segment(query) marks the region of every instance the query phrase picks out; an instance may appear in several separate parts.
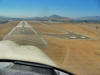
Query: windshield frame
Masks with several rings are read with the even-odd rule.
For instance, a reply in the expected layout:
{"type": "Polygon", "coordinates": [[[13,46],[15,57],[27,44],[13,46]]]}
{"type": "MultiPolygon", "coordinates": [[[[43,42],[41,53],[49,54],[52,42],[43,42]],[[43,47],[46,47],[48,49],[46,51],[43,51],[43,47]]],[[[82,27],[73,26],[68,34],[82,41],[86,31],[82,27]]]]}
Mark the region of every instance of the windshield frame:
{"type": "Polygon", "coordinates": [[[0,59],[0,62],[13,62],[15,64],[23,65],[30,66],[39,67],[47,69],[58,70],[62,72],[66,73],[70,75],[76,75],[68,71],[58,68],[59,67],[55,67],[48,65],[44,64],[35,62],[31,62],[18,60],[14,60],[10,59],[11,60],[7,59],[0,59]]]}

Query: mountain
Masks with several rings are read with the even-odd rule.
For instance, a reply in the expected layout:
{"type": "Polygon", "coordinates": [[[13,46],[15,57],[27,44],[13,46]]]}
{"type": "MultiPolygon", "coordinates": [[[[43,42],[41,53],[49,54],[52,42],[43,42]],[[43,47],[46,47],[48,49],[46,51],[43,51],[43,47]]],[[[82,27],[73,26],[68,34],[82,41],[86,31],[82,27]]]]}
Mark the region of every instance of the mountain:
{"type": "Polygon", "coordinates": [[[82,17],[78,19],[80,20],[91,20],[100,21],[100,16],[86,16],[88,17],[82,17]]]}
{"type": "Polygon", "coordinates": [[[49,18],[64,18],[62,16],[56,15],[53,15],[49,16],[49,18]]]}
{"type": "Polygon", "coordinates": [[[17,18],[13,18],[4,16],[0,16],[0,20],[15,20],[17,18]]]}
{"type": "Polygon", "coordinates": [[[53,15],[49,16],[39,17],[36,17],[30,18],[34,20],[47,21],[58,21],[62,22],[70,20],[71,19],[67,17],[63,17],[58,15],[53,15]]]}
{"type": "Polygon", "coordinates": [[[66,17],[58,16],[60,15],[53,15],[49,16],[39,17],[32,17],[20,18],[14,18],[2,16],[0,16],[0,19],[7,20],[33,20],[46,21],[59,21],[64,22],[70,20],[70,18],[66,17]]]}
{"type": "Polygon", "coordinates": [[[51,15],[50,17],[49,15],[49,20],[54,21],[59,21],[64,22],[70,20],[70,18],[57,15],[51,15]]]}
{"type": "Polygon", "coordinates": [[[9,19],[9,17],[1,16],[0,15],[0,19],[5,20],[9,19]]]}

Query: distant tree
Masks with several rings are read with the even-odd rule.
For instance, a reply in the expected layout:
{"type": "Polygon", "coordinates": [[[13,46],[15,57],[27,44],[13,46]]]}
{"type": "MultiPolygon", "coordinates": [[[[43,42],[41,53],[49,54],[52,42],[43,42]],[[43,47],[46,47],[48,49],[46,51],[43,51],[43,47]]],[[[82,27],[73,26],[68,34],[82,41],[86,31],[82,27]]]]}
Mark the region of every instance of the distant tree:
{"type": "Polygon", "coordinates": [[[0,24],[3,24],[9,22],[6,20],[0,20],[0,24]]]}
{"type": "Polygon", "coordinates": [[[97,27],[96,25],[96,29],[99,29],[98,25],[97,27]]]}

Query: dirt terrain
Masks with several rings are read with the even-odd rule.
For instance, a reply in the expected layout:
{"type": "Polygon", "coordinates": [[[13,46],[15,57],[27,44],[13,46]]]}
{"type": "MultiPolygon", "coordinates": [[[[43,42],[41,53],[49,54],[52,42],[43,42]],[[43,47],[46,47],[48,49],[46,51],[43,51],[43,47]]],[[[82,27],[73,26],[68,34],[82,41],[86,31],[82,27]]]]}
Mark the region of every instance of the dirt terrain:
{"type": "Polygon", "coordinates": [[[69,24],[64,23],[66,24],[60,23],[61,24],[55,23],[46,23],[49,25],[59,28],[73,32],[83,35],[97,39],[99,34],[98,32],[99,32],[100,24],[95,24],[81,23],[77,23],[73,24],[67,23],[69,24]],[[96,27],[97,25],[99,28],[97,30],[96,27]]]}
{"type": "Polygon", "coordinates": [[[61,34],[59,33],[63,34],[66,33],[58,30],[56,30],[47,26],[44,26],[37,22],[33,22],[31,21],[29,22],[31,26],[32,24],[35,28],[35,30],[36,28],[38,32],[41,33],[54,34],[61,34]]]}
{"type": "Polygon", "coordinates": [[[61,68],[69,71],[76,74],[77,75],[100,75],[100,28],[99,30],[100,24],[87,24],[77,23],[73,24],[63,23],[45,23],[33,21],[28,21],[29,25],[25,22],[22,24],[17,26],[16,26],[17,24],[20,22],[16,21],[14,21],[4,24],[0,24],[0,38],[1,40],[3,36],[12,30],[15,26],[17,27],[15,29],[15,31],[11,33],[11,35],[6,39],[14,40],[19,42],[24,45],[28,45],[28,43],[31,45],[35,45],[38,47],[39,47],[61,68]],[[40,39],[42,42],[46,41],[47,43],[47,45],[45,46],[41,44],[40,39]],[[40,47],[40,46],[44,46],[45,47],[40,47]],[[29,28],[27,27],[29,26],[29,28]]]}
{"type": "Polygon", "coordinates": [[[12,21],[7,23],[1,24],[0,25],[0,40],[2,40],[2,39],[11,29],[17,25],[18,21],[12,21]]]}
{"type": "Polygon", "coordinates": [[[51,57],[60,67],[64,69],[72,72],[79,75],[99,75],[100,73],[100,66],[98,66],[100,62],[100,41],[98,40],[70,40],[60,39],[48,37],[44,37],[47,42],[48,42],[49,46],[48,48],[44,48],[43,50],[45,51],[47,55],[51,57]]]}
{"type": "MultiPolygon", "coordinates": [[[[100,26],[99,24],[69,24],[53,23],[44,23],[50,25],[49,28],[53,28],[54,29],[53,27],[56,27],[61,29],[62,30],[70,31],[73,32],[83,35],[87,36],[91,38],[92,38],[92,40],[84,39],[71,39],[59,38],[51,36],[44,36],[42,35],[43,38],[47,41],[48,45],[48,47],[44,48],[42,48],[43,51],[56,62],[59,66],[59,67],[74,73],[77,75],[100,75],[100,65],[99,67],[100,59],[100,36],[99,32],[100,33],[99,29],[95,29],[96,26],[100,26]]],[[[30,24],[36,28],[37,29],[35,30],[40,30],[40,32],[42,31],[38,26],[36,27],[34,26],[36,25],[35,22],[29,22],[30,24]]],[[[49,31],[45,33],[49,33],[48,34],[52,31],[47,30],[49,31]]],[[[45,25],[44,26],[45,28],[45,25]]]]}

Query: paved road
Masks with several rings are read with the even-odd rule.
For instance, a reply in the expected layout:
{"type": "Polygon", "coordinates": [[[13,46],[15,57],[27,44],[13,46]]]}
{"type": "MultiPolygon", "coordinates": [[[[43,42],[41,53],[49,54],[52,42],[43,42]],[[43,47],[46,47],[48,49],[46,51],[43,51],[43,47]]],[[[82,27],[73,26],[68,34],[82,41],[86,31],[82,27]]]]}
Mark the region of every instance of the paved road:
{"type": "Polygon", "coordinates": [[[18,25],[9,32],[3,39],[4,40],[11,40],[17,42],[18,44],[25,45],[32,45],[36,46],[40,48],[46,46],[47,46],[47,42],[39,35],[38,36],[38,32],[34,29],[35,28],[31,26],[25,21],[21,21],[18,25]]]}
{"type": "Polygon", "coordinates": [[[57,34],[59,35],[55,34],[40,34],[46,36],[51,36],[63,38],[74,39],[86,39],[91,40],[92,38],[82,35],[81,35],[77,33],[66,30],[59,28],[55,27],[55,26],[43,23],[41,23],[41,25],[48,26],[56,30],[57,30],[67,33],[65,34],[57,34]]]}

